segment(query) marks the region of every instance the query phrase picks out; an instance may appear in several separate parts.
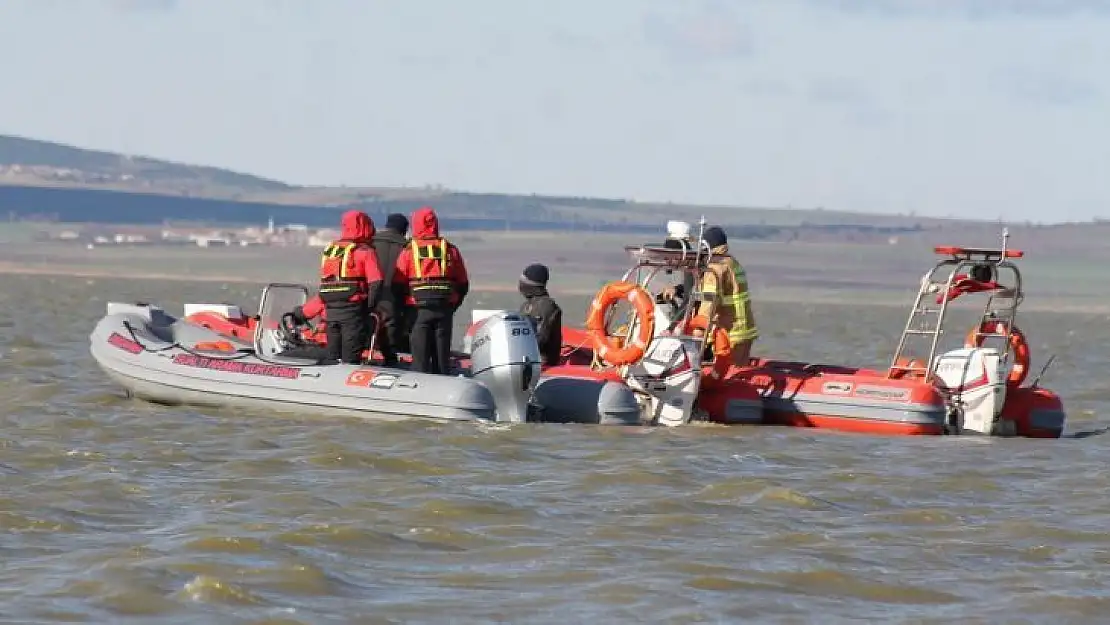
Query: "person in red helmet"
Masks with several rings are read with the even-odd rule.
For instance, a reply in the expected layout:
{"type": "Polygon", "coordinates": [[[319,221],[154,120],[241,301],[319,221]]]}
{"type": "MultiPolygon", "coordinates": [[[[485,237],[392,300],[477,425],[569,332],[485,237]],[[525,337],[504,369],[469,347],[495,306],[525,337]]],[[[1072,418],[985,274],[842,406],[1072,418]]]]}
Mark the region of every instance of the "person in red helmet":
{"type": "Polygon", "coordinates": [[[361,211],[351,210],[342,215],[340,238],[325,247],[321,260],[319,294],[325,308],[327,323],[327,343],[329,358],[348,364],[361,364],[363,351],[368,347],[370,316],[380,297],[383,278],[376,253],[372,245],[374,224],[368,215],[361,211]]]}
{"type": "Polygon", "coordinates": [[[448,369],[452,335],[453,317],[467,295],[469,288],[468,274],[461,254],[457,248],[440,235],[438,217],[432,208],[425,206],[415,211],[411,217],[412,239],[398,256],[392,282],[397,300],[415,309],[416,313],[410,339],[413,371],[432,373],[446,373],[448,369]]]}

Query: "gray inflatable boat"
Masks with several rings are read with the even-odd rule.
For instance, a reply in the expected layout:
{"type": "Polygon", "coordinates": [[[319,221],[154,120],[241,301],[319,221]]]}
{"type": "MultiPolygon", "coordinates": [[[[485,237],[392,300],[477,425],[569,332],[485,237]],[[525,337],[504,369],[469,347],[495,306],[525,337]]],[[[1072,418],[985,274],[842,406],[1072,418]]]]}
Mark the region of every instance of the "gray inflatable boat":
{"type": "Polygon", "coordinates": [[[475,332],[474,351],[454,375],[434,375],[372,365],[325,364],[281,355],[291,346],[282,327],[282,316],[307,299],[308,291],[303,285],[272,284],[263,289],[253,341],[237,339],[175,317],[156,305],[111,302],[90,335],[90,353],[104,372],[132,396],[161,404],[224,407],[247,407],[301,414],[309,413],[389,420],[412,418],[509,422],[546,421],[640,425],[642,409],[633,392],[623,385],[603,381],[570,383],[541,381],[540,355],[530,320],[512,311],[500,311],[489,316],[475,332]]]}

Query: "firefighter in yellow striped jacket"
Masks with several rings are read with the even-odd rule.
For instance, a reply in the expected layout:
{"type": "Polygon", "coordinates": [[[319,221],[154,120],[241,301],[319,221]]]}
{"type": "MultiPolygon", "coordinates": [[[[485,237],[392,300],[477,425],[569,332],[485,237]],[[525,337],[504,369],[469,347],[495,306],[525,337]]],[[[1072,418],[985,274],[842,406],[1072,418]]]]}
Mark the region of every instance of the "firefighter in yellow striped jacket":
{"type": "Polygon", "coordinates": [[[727,331],[732,351],[732,360],[735,365],[743,367],[749,366],[752,346],[759,335],[752,309],[746,274],[744,268],[729,253],[726,233],[719,227],[713,226],[704,230],[703,239],[712,251],[713,259],[702,276],[700,287],[703,296],[711,296],[708,301],[700,302],[697,315],[708,317],[714,325],[727,331]]]}

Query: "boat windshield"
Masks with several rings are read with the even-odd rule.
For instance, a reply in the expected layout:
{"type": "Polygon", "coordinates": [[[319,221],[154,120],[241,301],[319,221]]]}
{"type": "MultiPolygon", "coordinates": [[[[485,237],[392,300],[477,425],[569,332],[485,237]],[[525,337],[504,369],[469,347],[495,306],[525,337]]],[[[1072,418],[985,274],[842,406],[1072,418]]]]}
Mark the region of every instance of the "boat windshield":
{"type": "Polygon", "coordinates": [[[281,330],[281,324],[282,316],[293,311],[295,307],[303,305],[307,301],[308,291],[303,285],[274,283],[266,286],[263,290],[259,306],[259,316],[255,339],[255,348],[259,356],[271,357],[283,350],[286,346],[281,330]]]}

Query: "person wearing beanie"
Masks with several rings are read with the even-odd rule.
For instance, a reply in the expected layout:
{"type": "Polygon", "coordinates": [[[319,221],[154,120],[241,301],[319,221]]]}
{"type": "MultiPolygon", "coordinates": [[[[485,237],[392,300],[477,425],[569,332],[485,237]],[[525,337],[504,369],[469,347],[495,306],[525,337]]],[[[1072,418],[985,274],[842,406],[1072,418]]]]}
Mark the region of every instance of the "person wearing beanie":
{"type": "Polygon", "coordinates": [[[385,224],[385,228],[389,229],[403,236],[407,235],[408,226],[409,224],[408,219],[404,214],[398,213],[393,213],[388,215],[385,224]]]}
{"type": "MultiPolygon", "coordinates": [[[[408,310],[403,304],[399,305],[391,288],[385,288],[375,310],[380,321],[377,330],[377,346],[383,357],[384,366],[395,366],[398,362],[397,351],[409,351],[408,340],[408,310]]],[[[387,216],[385,227],[376,233],[373,243],[382,269],[384,284],[391,285],[398,257],[407,244],[408,219],[404,214],[394,213],[387,216]]]]}
{"type": "Polygon", "coordinates": [[[531,264],[524,269],[519,279],[518,290],[525,299],[520,308],[520,312],[531,320],[539,346],[544,365],[550,366],[557,364],[561,356],[562,341],[561,310],[547,291],[547,285],[550,277],[548,268],[542,264],[531,264]]]}
{"type": "Polygon", "coordinates": [[[712,297],[709,301],[699,302],[696,314],[709,318],[716,326],[727,330],[732,352],[732,359],[735,366],[749,367],[752,345],[759,335],[752,309],[746,273],[743,267],[729,253],[727,236],[720,226],[711,226],[703,232],[702,239],[710,249],[712,255],[709,265],[700,280],[701,292],[712,297]]]}

